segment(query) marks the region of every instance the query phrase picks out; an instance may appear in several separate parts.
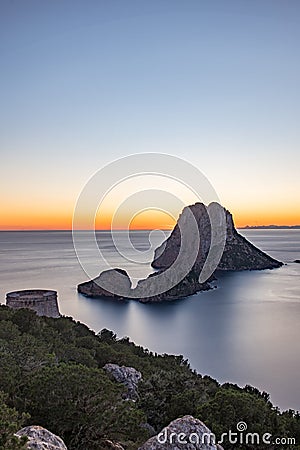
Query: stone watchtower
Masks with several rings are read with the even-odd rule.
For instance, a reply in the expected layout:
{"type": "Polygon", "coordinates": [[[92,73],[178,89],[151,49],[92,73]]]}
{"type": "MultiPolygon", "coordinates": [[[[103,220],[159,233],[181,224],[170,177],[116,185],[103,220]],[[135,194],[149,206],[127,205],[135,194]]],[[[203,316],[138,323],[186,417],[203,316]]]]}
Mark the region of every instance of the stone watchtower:
{"type": "Polygon", "coordinates": [[[23,290],[11,292],[6,294],[6,306],[17,309],[22,308],[28,308],[33,310],[40,316],[45,316],[57,318],[60,316],[57,299],[57,292],[52,290],[23,290]]]}

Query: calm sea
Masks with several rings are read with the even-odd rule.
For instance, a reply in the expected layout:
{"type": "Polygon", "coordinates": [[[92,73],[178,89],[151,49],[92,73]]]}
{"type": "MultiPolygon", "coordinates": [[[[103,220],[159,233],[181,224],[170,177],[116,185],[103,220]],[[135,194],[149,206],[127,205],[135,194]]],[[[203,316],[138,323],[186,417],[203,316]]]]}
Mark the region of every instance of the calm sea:
{"type": "MultiPolygon", "coordinates": [[[[76,285],[87,278],[76,258],[70,232],[0,232],[0,299],[4,304],[6,291],[28,288],[45,288],[58,290],[60,312],[83,322],[96,331],[105,327],[114,330],[119,337],[128,336],[137,343],[157,352],[182,354],[189,359],[192,367],[203,374],[208,374],[222,382],[229,381],[242,385],[251,384],[270,393],[273,402],[282,408],[300,409],[300,285],[299,281],[300,265],[291,261],[300,258],[300,230],[242,230],[243,234],[253,243],[274,257],[286,263],[282,268],[273,270],[233,273],[224,274],[219,277],[216,289],[175,302],[163,304],[143,304],[133,301],[118,303],[103,299],[89,299],[77,294],[76,285]]],[[[115,266],[129,269],[132,277],[143,277],[152,271],[148,264],[134,268],[128,259],[119,257],[113,250],[112,242],[108,233],[100,232],[98,236],[100,244],[115,266]]],[[[149,249],[148,233],[143,231],[132,232],[133,243],[141,252],[149,249]]],[[[87,240],[87,258],[90,246],[87,240]]],[[[89,239],[83,232],[82,239],[89,239]]]]}

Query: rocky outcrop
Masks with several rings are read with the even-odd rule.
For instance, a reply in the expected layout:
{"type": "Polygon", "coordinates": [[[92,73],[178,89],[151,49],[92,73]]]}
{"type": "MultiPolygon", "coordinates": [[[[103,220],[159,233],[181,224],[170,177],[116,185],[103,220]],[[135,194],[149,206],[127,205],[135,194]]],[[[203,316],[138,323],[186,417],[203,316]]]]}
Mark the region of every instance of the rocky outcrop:
{"type": "Polygon", "coordinates": [[[191,416],[188,415],[174,420],[157,435],[152,437],[139,448],[139,450],[224,450],[221,446],[215,443],[215,437],[202,421],[191,416]]]}
{"type": "Polygon", "coordinates": [[[124,450],[124,448],[120,443],[107,439],[101,442],[101,450],[124,450]]]}
{"type": "Polygon", "coordinates": [[[210,289],[210,284],[216,270],[234,271],[271,269],[280,267],[282,263],[274,259],[256,247],[239,234],[235,228],[232,215],[217,203],[212,203],[207,207],[201,203],[197,203],[188,207],[184,208],[170,236],[160,247],[156,249],[152,265],[157,271],[144,280],[140,280],[135,288],[132,288],[129,276],[123,269],[113,269],[103,272],[95,279],[78,285],[78,292],[90,297],[106,297],[118,300],[130,298],[143,302],[153,302],[170,301],[189,296],[203,290],[210,289]]]}
{"type": "Polygon", "coordinates": [[[62,439],[41,426],[28,426],[23,428],[16,433],[17,437],[27,436],[28,440],[27,445],[28,449],[43,450],[68,450],[62,439]]]}
{"type": "Polygon", "coordinates": [[[138,399],[138,383],[142,378],[142,374],[133,367],[120,366],[116,364],[108,363],[104,366],[104,369],[113,376],[116,381],[121,383],[125,385],[127,389],[126,398],[134,401],[138,399]]]}
{"type": "Polygon", "coordinates": [[[121,300],[124,298],[130,298],[131,286],[131,281],[126,271],[119,269],[111,269],[101,273],[98,277],[91,281],[86,282],[79,284],[77,288],[79,293],[91,297],[97,297],[102,296],[115,299],[121,300]],[[125,294],[124,296],[120,296],[114,293],[117,284],[125,294]]]}
{"type": "MultiPolygon", "coordinates": [[[[253,245],[248,240],[238,233],[235,228],[232,216],[228,210],[224,209],[226,220],[226,239],[223,254],[217,268],[221,270],[254,270],[271,269],[280,267],[283,264],[271,257],[253,245]]],[[[165,270],[171,266],[177,258],[181,244],[180,222],[183,221],[186,214],[187,208],[192,211],[197,223],[201,240],[200,247],[194,269],[198,273],[201,269],[207,256],[211,240],[211,230],[208,212],[208,208],[200,202],[185,208],[180,216],[176,225],[168,239],[157,249],[156,249],[152,266],[157,269],[161,269],[165,270]]]]}
{"type": "Polygon", "coordinates": [[[120,295],[108,291],[102,287],[102,282],[99,284],[99,277],[106,278],[111,286],[111,290],[115,291],[115,286],[119,284],[116,278],[116,273],[122,273],[123,276],[127,278],[128,284],[131,283],[128,275],[126,271],[119,269],[113,269],[101,273],[100,276],[95,279],[78,285],[78,292],[89,297],[105,297],[121,301],[121,300],[133,298],[143,303],[153,302],[170,301],[186,297],[194,294],[199,291],[211,289],[209,283],[199,283],[198,279],[193,272],[190,273],[186,276],[178,283],[170,289],[155,295],[152,295],[152,290],[156,290],[157,285],[162,282],[157,277],[163,272],[159,271],[152,274],[145,280],[140,280],[135,288],[127,291],[127,295],[120,295]]]}
{"type": "Polygon", "coordinates": [[[211,289],[210,282],[200,283],[196,274],[192,271],[187,275],[177,284],[170,289],[167,290],[156,295],[151,295],[151,287],[147,286],[146,285],[144,289],[144,283],[150,280],[154,282],[156,277],[164,271],[151,274],[148,279],[139,281],[136,288],[136,293],[140,289],[140,294],[138,298],[139,302],[144,303],[150,303],[166,301],[171,301],[184,298],[188,296],[192,295],[200,291],[203,291],[211,289]],[[150,296],[144,296],[146,292],[150,296]]]}

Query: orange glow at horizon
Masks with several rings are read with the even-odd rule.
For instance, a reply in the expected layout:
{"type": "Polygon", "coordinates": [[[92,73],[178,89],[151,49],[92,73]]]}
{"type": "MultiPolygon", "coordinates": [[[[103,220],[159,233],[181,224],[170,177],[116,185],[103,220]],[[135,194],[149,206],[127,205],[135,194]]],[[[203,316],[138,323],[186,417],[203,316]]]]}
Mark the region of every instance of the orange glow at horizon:
{"type": "Polygon", "coordinates": [[[149,210],[141,213],[134,217],[130,224],[130,229],[134,230],[135,229],[173,229],[176,224],[176,220],[169,215],[165,213],[160,211],[149,210]]]}
{"type": "MultiPolygon", "coordinates": [[[[72,230],[72,219],[73,213],[72,208],[66,208],[66,211],[43,210],[35,211],[22,209],[14,210],[2,211],[0,222],[0,230],[72,230]]],[[[257,211],[253,207],[251,211],[238,211],[231,209],[236,228],[241,228],[247,226],[254,226],[283,225],[291,226],[300,224],[300,211],[291,210],[274,211],[266,210],[257,208],[257,211]]],[[[132,218],[126,217],[118,218],[118,222],[113,223],[113,229],[135,229],[139,230],[144,229],[172,229],[176,222],[171,216],[161,211],[152,210],[144,211],[132,218]]],[[[96,229],[100,229],[107,230],[111,229],[113,213],[107,212],[96,219],[96,229]]],[[[90,229],[83,218],[80,229],[90,229]]]]}
{"type": "Polygon", "coordinates": [[[263,215],[263,213],[254,216],[252,214],[242,215],[237,214],[233,216],[236,228],[243,228],[247,226],[253,227],[258,226],[266,226],[270,225],[285,226],[291,226],[300,225],[300,217],[292,213],[290,214],[280,214],[276,215],[266,211],[263,215]]]}
{"type": "Polygon", "coordinates": [[[267,226],[271,225],[284,226],[295,226],[300,225],[300,209],[296,210],[294,207],[290,209],[286,208],[284,209],[274,211],[270,209],[262,208],[252,209],[248,211],[241,211],[237,212],[231,211],[234,221],[236,228],[242,228],[248,226],[267,226]]]}
{"type": "Polygon", "coordinates": [[[118,222],[113,220],[113,214],[99,215],[96,220],[96,229],[103,229],[107,230],[112,229],[120,229],[118,230],[127,229],[135,230],[150,229],[172,229],[176,223],[176,219],[171,217],[170,215],[162,211],[151,209],[149,210],[142,211],[133,217],[124,217],[118,218],[118,222]]]}
{"type": "Polygon", "coordinates": [[[72,229],[72,219],[73,209],[68,205],[64,205],[59,208],[54,204],[43,205],[45,204],[32,205],[25,203],[16,206],[8,203],[4,205],[2,203],[2,213],[0,217],[0,230],[68,230],[72,229]]]}
{"type": "Polygon", "coordinates": [[[7,218],[1,218],[0,225],[0,231],[35,230],[72,230],[72,217],[66,216],[62,216],[58,217],[47,215],[31,215],[19,215],[13,217],[13,221],[11,217],[7,218]]]}

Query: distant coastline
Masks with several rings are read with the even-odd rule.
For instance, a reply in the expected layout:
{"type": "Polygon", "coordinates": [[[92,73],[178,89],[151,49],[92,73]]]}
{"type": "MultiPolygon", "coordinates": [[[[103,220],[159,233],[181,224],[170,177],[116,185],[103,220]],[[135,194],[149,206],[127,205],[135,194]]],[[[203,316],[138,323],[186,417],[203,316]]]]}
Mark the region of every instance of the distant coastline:
{"type": "Polygon", "coordinates": [[[287,225],[266,225],[250,226],[248,225],[244,227],[238,227],[238,229],[300,229],[300,225],[289,226],[287,225]]]}

